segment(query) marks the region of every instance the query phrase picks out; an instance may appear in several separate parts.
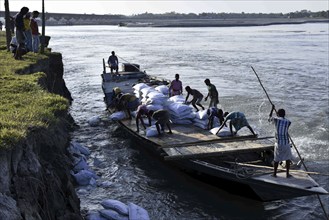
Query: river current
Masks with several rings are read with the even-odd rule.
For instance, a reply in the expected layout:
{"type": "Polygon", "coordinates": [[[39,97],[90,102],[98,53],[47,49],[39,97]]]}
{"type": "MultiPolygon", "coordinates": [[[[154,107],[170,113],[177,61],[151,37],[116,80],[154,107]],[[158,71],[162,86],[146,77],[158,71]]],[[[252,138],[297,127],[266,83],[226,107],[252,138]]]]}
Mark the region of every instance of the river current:
{"type": "MultiPolygon", "coordinates": [[[[286,117],[293,122],[289,132],[309,170],[321,173],[328,173],[329,167],[328,137],[329,125],[329,103],[328,93],[329,61],[328,23],[314,24],[284,25],[257,27],[187,28],[133,28],[110,26],[68,26],[46,27],[46,34],[51,36],[49,47],[55,52],[62,52],[64,65],[64,78],[74,100],[70,111],[79,127],[72,134],[74,140],[90,148],[92,153],[89,159],[90,166],[98,173],[106,184],[98,187],[89,186],[77,188],[82,211],[101,209],[100,202],[108,198],[120,200],[125,203],[132,202],[146,209],[152,219],[315,219],[324,219],[323,212],[316,196],[312,196],[264,203],[234,195],[197,181],[167,166],[139,149],[138,143],[132,142],[126,134],[113,123],[107,122],[92,128],[87,121],[94,116],[108,118],[103,101],[103,94],[101,88],[102,58],[107,59],[113,49],[119,57],[119,62],[130,62],[139,64],[148,74],[173,79],[175,74],[179,72],[184,87],[188,85],[206,94],[205,78],[209,78],[219,91],[220,106],[226,111],[241,111],[245,113],[251,126],[261,135],[273,135],[273,127],[267,123],[267,119],[271,106],[250,66],[256,70],[271,100],[277,107],[286,109],[286,117]]],[[[329,176],[315,174],[313,178],[329,192],[329,176]]],[[[320,196],[327,212],[329,212],[329,196],[320,196]]]]}

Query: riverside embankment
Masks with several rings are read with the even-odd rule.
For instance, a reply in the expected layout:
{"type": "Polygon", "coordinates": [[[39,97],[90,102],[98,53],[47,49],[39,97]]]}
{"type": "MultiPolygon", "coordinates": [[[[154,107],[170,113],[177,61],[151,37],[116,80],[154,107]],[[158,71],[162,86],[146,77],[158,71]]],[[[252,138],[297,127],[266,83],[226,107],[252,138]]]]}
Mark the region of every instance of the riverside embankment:
{"type": "Polygon", "coordinates": [[[5,36],[1,35],[0,44],[0,175],[0,219],[12,220],[25,219],[82,219],[80,212],[80,202],[75,192],[70,173],[70,159],[66,149],[70,141],[70,131],[73,127],[74,122],[68,111],[72,99],[63,79],[63,66],[61,53],[48,53],[44,55],[27,53],[22,61],[18,61],[13,58],[10,52],[6,51],[3,40],[5,36]]]}

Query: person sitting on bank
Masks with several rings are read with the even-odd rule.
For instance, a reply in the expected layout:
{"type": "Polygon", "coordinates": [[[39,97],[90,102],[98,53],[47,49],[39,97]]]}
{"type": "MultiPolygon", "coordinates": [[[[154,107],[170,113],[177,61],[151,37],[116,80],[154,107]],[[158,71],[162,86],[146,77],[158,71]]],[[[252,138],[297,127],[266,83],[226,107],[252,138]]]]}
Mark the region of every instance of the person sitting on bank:
{"type": "Polygon", "coordinates": [[[161,132],[162,131],[164,131],[164,126],[167,125],[169,132],[167,133],[172,134],[171,128],[170,125],[170,115],[168,111],[166,110],[157,110],[152,114],[152,118],[157,121],[155,123],[159,136],[160,134],[161,136],[161,132]],[[161,125],[161,130],[160,132],[160,127],[161,125]]]}
{"type": "Polygon", "coordinates": [[[215,117],[217,117],[219,120],[220,125],[222,125],[224,121],[224,114],[222,109],[214,108],[216,107],[212,107],[207,110],[208,120],[208,124],[207,126],[208,130],[212,129],[213,127],[213,122],[215,117]]]}
{"type": "Polygon", "coordinates": [[[113,74],[113,70],[117,71],[116,72],[116,74],[118,74],[118,70],[119,62],[117,56],[116,56],[114,51],[111,52],[111,56],[109,56],[108,60],[108,64],[111,70],[111,74],[113,74]]]}
{"type": "Polygon", "coordinates": [[[239,130],[244,127],[247,127],[251,132],[254,136],[257,136],[250,125],[249,124],[245,116],[242,112],[230,112],[232,113],[225,112],[224,115],[225,119],[223,123],[220,127],[216,133],[216,135],[218,134],[221,129],[225,126],[227,121],[230,120],[229,127],[230,127],[230,131],[232,136],[236,135],[239,130]],[[233,132],[233,125],[235,129],[235,132],[233,132]]]}
{"type": "Polygon", "coordinates": [[[274,149],[274,173],[271,175],[276,178],[277,174],[277,170],[279,163],[280,162],[285,160],[286,162],[286,177],[288,178],[292,176],[289,173],[290,166],[292,157],[291,146],[289,138],[288,130],[291,124],[289,120],[285,118],[285,110],[280,108],[277,112],[277,117],[272,117],[273,112],[276,106],[272,105],[272,107],[271,111],[269,115],[269,122],[272,122],[275,126],[275,133],[276,141],[274,149]]]}
{"type": "Polygon", "coordinates": [[[145,130],[146,128],[143,118],[146,116],[147,117],[149,122],[149,126],[151,126],[151,119],[154,112],[153,110],[149,110],[146,105],[142,104],[143,105],[139,105],[136,112],[136,122],[137,132],[139,132],[139,120],[145,130]]]}
{"type": "Polygon", "coordinates": [[[169,88],[169,96],[181,95],[183,92],[182,83],[179,79],[179,74],[175,74],[175,80],[172,81],[169,88]]]}
{"type": "Polygon", "coordinates": [[[127,112],[129,120],[130,119],[132,119],[131,115],[131,111],[135,110],[139,105],[140,103],[138,98],[134,95],[127,93],[125,94],[119,95],[119,100],[118,104],[119,108],[117,108],[127,112]]]}
{"type": "Polygon", "coordinates": [[[193,106],[196,110],[197,113],[199,110],[196,105],[200,106],[202,109],[202,110],[206,109],[200,104],[201,100],[202,102],[203,96],[198,90],[194,89],[192,89],[188,86],[186,86],[185,89],[187,91],[187,95],[185,101],[186,104],[192,104],[193,106]],[[187,101],[189,97],[189,95],[192,95],[193,97],[193,99],[189,102],[187,102],[187,101]]]}

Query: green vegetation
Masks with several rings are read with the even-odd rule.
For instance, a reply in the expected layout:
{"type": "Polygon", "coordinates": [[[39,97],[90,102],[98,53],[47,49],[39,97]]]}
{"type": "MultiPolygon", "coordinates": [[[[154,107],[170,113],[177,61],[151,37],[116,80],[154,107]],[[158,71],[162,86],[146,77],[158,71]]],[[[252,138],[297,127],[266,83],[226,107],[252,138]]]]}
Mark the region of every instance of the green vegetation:
{"type": "Polygon", "coordinates": [[[30,128],[37,127],[47,128],[51,124],[56,122],[56,114],[68,110],[69,105],[68,100],[60,96],[52,94],[43,89],[38,83],[41,78],[45,77],[45,73],[40,72],[36,73],[21,75],[15,73],[22,69],[27,68],[31,65],[36,63],[38,60],[47,59],[47,54],[45,55],[30,53],[23,56],[24,60],[15,60],[13,57],[11,52],[7,52],[5,45],[5,33],[0,31],[0,149],[9,148],[18,143],[25,138],[30,128]]]}

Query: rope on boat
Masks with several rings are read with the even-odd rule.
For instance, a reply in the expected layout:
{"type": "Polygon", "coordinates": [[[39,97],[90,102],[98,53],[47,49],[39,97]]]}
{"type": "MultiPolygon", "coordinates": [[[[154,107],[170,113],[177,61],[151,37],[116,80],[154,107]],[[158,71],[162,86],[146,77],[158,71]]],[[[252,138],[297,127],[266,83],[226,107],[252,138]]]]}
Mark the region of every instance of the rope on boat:
{"type": "MultiPolygon", "coordinates": [[[[255,74],[258,80],[266,95],[268,99],[272,106],[273,106],[273,104],[270,98],[261,81],[258,75],[253,67],[251,65],[251,68],[255,74]]],[[[302,162],[303,166],[307,172],[308,170],[299,152],[290,135],[288,134],[290,140],[299,157],[302,162]]],[[[322,201],[319,195],[318,194],[316,195],[318,199],[324,213],[327,220],[329,220],[328,214],[327,214],[322,202],[322,201]]],[[[276,109],[274,109],[276,113],[277,113],[276,109]]]]}
{"type": "Polygon", "coordinates": [[[141,68],[132,63],[117,55],[116,56],[126,62],[134,67],[140,71],[142,71],[139,69],[141,68]]]}

